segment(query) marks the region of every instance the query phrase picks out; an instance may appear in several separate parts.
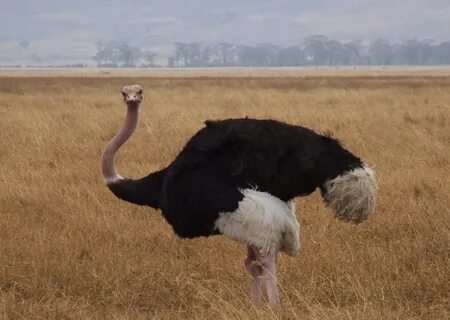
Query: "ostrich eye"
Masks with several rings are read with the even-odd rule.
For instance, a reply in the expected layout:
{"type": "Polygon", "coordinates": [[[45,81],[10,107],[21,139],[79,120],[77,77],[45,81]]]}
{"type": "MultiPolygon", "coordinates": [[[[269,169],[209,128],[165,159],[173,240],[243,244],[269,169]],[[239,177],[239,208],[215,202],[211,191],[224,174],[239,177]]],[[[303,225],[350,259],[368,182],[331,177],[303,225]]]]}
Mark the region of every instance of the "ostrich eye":
{"type": "Polygon", "coordinates": [[[124,92],[121,93],[123,94],[121,95],[126,96],[126,93],[124,92]]]}
{"type": "Polygon", "coordinates": [[[141,94],[142,94],[142,90],[140,90],[136,93],[141,94]]]}

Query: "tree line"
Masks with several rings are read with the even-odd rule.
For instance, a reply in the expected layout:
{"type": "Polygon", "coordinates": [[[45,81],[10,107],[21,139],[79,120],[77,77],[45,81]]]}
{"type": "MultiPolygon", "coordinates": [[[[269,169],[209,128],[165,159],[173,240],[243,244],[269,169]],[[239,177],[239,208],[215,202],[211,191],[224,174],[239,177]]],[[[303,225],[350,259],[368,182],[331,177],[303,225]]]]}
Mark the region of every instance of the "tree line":
{"type": "Polygon", "coordinates": [[[97,52],[93,58],[96,62],[98,67],[109,67],[113,68],[122,67],[130,68],[137,67],[156,67],[155,60],[158,55],[154,51],[143,50],[138,47],[132,46],[125,42],[121,41],[111,41],[107,42],[97,42],[97,52]]]}
{"type": "Polygon", "coordinates": [[[293,66],[334,66],[357,65],[441,65],[450,64],[450,41],[438,43],[425,40],[410,40],[400,43],[392,43],[384,39],[378,39],[366,44],[360,41],[339,42],[322,35],[315,35],[305,39],[302,44],[282,47],[269,43],[264,43],[253,46],[247,45],[239,45],[225,42],[209,44],[197,42],[175,42],[173,52],[169,57],[163,58],[154,52],[131,46],[123,42],[114,42],[98,43],[98,51],[94,58],[100,67],[155,67],[159,66],[180,67],[235,67],[239,66],[248,67],[293,66]],[[167,59],[166,63],[160,61],[167,59]]]}

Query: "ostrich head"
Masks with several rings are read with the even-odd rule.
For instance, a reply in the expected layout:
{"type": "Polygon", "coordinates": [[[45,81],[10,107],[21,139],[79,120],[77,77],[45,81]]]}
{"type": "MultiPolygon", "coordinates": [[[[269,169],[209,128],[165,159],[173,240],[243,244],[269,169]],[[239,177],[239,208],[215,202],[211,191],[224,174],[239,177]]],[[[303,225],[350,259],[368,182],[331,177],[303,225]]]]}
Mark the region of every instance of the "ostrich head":
{"type": "Polygon", "coordinates": [[[143,99],[143,91],[141,86],[136,84],[137,85],[128,85],[123,87],[122,89],[122,93],[123,99],[126,104],[130,106],[139,106],[143,99]]]}

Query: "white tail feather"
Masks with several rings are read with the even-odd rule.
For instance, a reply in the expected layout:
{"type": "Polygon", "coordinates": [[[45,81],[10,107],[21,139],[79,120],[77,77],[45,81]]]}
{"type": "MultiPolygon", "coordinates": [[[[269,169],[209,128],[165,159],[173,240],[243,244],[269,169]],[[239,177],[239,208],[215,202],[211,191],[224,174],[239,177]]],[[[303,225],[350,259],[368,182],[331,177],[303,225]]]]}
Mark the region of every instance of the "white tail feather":
{"type": "Polygon", "coordinates": [[[368,215],[374,211],[377,193],[377,188],[375,175],[372,169],[366,166],[362,166],[351,171],[349,171],[335,178],[324,183],[324,188],[323,197],[326,205],[334,211],[337,218],[343,220],[350,222],[359,223],[367,219],[368,215]]]}

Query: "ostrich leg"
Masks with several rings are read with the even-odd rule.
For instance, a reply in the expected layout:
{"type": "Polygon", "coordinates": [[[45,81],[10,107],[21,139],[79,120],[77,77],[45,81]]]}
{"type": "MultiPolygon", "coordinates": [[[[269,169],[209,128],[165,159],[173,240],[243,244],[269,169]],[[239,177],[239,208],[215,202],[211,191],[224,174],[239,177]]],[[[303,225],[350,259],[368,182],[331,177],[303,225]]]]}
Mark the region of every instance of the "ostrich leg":
{"type": "Polygon", "coordinates": [[[262,286],[261,277],[263,273],[262,266],[258,258],[260,257],[259,251],[248,245],[248,256],[245,261],[245,265],[247,269],[250,273],[253,278],[250,285],[250,294],[252,302],[256,305],[261,304],[262,286]]]}
{"type": "Polygon", "coordinates": [[[277,286],[276,269],[276,264],[277,252],[272,252],[266,255],[262,255],[258,249],[248,245],[248,256],[245,261],[245,265],[247,269],[253,277],[250,287],[250,294],[253,304],[261,304],[262,286],[262,280],[265,280],[266,291],[269,304],[273,307],[277,306],[279,303],[279,295],[277,286]]]}
{"type": "Polygon", "coordinates": [[[276,269],[277,251],[268,254],[259,258],[262,265],[263,276],[266,280],[266,291],[269,304],[274,307],[279,305],[279,296],[277,284],[276,269]]]}

